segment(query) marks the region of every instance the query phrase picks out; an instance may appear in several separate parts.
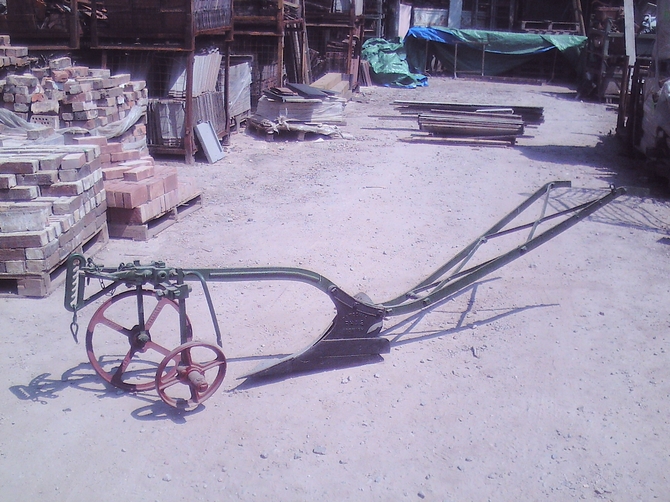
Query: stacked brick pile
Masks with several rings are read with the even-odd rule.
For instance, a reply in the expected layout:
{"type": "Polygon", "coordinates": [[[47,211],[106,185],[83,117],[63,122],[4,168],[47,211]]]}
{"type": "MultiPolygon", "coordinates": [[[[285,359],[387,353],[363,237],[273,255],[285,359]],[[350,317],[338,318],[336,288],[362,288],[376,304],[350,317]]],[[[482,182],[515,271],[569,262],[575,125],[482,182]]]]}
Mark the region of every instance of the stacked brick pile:
{"type": "MultiPolygon", "coordinates": [[[[84,66],[73,66],[70,58],[64,57],[49,61],[49,68],[39,68],[22,75],[8,75],[4,80],[0,80],[3,106],[25,120],[56,129],[67,127],[78,127],[91,130],[116,122],[126,117],[134,106],[146,106],[148,102],[148,94],[145,81],[132,81],[129,74],[112,75],[108,69],[94,69],[84,66]]],[[[117,142],[127,143],[142,140],[146,141],[146,114],[142,114],[131,130],[116,138],[117,142]]]]}
{"type": "Polygon", "coordinates": [[[123,237],[138,240],[146,240],[170,223],[176,222],[177,206],[185,206],[178,211],[198,207],[200,203],[199,193],[189,181],[179,180],[177,169],[173,167],[155,165],[154,159],[149,155],[141,155],[137,150],[123,151],[121,143],[109,143],[103,136],[84,136],[71,138],[73,143],[79,145],[94,145],[99,148],[107,205],[107,215],[109,226],[109,232],[112,237],[123,237]],[[153,223],[162,223],[157,229],[153,223]],[[155,220],[166,216],[161,222],[155,220]]]}
{"type": "MultiPolygon", "coordinates": [[[[116,236],[147,239],[171,222],[188,206],[200,205],[199,193],[178,177],[176,169],[156,166],[146,147],[146,112],[137,113],[146,106],[148,93],[144,81],[132,81],[129,74],[111,75],[109,71],[74,65],[68,57],[50,61],[49,67],[18,74],[9,74],[0,81],[0,105],[33,124],[22,138],[8,128],[0,138],[0,293],[17,293],[24,296],[45,296],[51,292],[63,276],[63,265],[71,251],[84,251],[89,254],[108,241],[110,228],[116,229],[116,236]],[[51,136],[57,128],[64,137],[64,144],[36,144],[33,140],[51,136]],[[110,134],[129,115],[132,123],[120,134],[110,134]],[[162,219],[160,227],[153,223],[162,219]]],[[[0,67],[9,46],[9,39],[0,35],[0,67]]]]}
{"type": "Polygon", "coordinates": [[[24,46],[11,46],[9,35],[0,35],[0,68],[7,70],[8,69],[15,69],[27,66],[30,62],[28,55],[28,48],[24,46]]]}
{"type": "Polygon", "coordinates": [[[178,179],[177,168],[155,165],[151,161],[126,161],[118,167],[103,170],[104,182],[107,198],[109,229],[110,235],[116,237],[131,238],[135,240],[147,240],[167,226],[175,222],[179,215],[198,208],[201,204],[200,193],[190,182],[178,179]]]}
{"type": "Polygon", "coordinates": [[[108,239],[106,212],[107,205],[100,159],[101,149],[97,146],[36,146],[25,145],[18,148],[0,147],[0,291],[27,296],[46,296],[61,281],[63,264],[71,252],[104,245],[108,239]]]}

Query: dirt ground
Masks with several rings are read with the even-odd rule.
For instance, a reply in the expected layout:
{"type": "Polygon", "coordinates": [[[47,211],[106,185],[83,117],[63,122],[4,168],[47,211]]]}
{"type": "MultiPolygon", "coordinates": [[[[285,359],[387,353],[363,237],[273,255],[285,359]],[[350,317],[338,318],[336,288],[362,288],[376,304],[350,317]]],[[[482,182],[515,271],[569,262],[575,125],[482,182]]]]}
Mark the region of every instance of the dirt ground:
{"type": "MultiPolygon", "coordinates": [[[[304,284],[289,282],[210,283],[229,368],[220,390],[191,414],[167,407],[154,391],[127,393],[106,385],[89,365],[84,344],[75,345],[70,334],[71,315],[63,307],[63,286],[45,299],[1,298],[4,391],[0,393],[0,486],[3,500],[197,501],[430,500],[442,501],[583,500],[666,500],[670,491],[669,344],[670,201],[665,186],[646,172],[642,162],[624,154],[614,136],[616,109],[609,105],[576,101],[573,88],[557,85],[526,85],[431,78],[428,87],[411,90],[365,88],[347,105],[344,131],[354,139],[270,143],[245,134],[235,134],[222,162],[179,165],[180,176],[192,178],[202,190],[203,207],[147,242],[113,240],[94,259],[109,267],[123,262],[160,260],[179,267],[299,266],[322,274],[352,295],[364,291],[377,303],[391,299],[414,286],[546,182],[571,179],[574,188],[562,197],[577,200],[605,191],[610,184],[646,187],[648,196],[624,196],[545,245],[484,278],[458,296],[410,318],[388,318],[383,328],[393,347],[383,361],[247,385],[240,377],[270,357],[290,353],[310,343],[328,324],[334,310],[327,296],[304,284]],[[396,113],[390,103],[395,99],[544,106],[545,123],[529,130],[516,146],[409,144],[398,140],[411,134],[414,122],[376,118],[396,113]]],[[[213,343],[215,338],[202,290],[195,284],[188,308],[196,339],[213,343]]],[[[79,312],[80,342],[97,306],[79,312]]]]}

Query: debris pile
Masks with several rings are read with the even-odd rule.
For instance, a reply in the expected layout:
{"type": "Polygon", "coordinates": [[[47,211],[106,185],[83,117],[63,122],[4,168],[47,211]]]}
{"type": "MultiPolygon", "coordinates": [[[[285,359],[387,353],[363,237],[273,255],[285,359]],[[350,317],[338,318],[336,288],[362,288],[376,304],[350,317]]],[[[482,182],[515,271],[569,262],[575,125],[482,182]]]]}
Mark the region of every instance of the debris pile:
{"type": "MultiPolygon", "coordinates": [[[[146,107],[149,100],[145,81],[132,81],[129,74],[112,75],[108,69],[92,69],[88,67],[73,65],[69,57],[50,60],[48,68],[36,68],[22,75],[8,75],[4,80],[0,80],[3,106],[24,120],[56,130],[64,128],[78,127],[91,131],[125,119],[135,107],[146,107]]],[[[132,125],[132,141],[146,140],[146,115],[143,111],[132,125]]],[[[116,141],[125,142],[130,138],[124,131],[119,134],[112,134],[120,131],[108,131],[107,138],[116,137],[116,141]]]]}
{"type": "Polygon", "coordinates": [[[248,121],[248,125],[253,131],[266,135],[266,139],[271,140],[286,133],[294,133],[299,139],[303,139],[307,133],[328,137],[342,137],[342,133],[334,124],[344,124],[344,110],[346,99],[339,97],[328,91],[302,84],[294,84],[288,83],[285,87],[268,89],[263,91],[264,95],[259,100],[255,113],[248,121]]]}

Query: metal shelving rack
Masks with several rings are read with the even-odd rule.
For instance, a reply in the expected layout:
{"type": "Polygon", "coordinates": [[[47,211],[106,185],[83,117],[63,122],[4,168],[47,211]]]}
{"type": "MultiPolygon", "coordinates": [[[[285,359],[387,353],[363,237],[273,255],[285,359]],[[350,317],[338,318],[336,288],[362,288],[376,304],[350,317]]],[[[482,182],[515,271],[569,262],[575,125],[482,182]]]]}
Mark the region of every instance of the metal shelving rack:
{"type": "MultiPolygon", "coordinates": [[[[186,85],[184,98],[184,136],[179,145],[149,144],[151,153],[184,154],[188,163],[193,163],[196,149],[193,133],[194,121],[193,71],[195,55],[199,40],[205,40],[211,44],[222,45],[226,79],[228,74],[230,54],[229,43],[232,39],[232,0],[150,0],[141,2],[136,0],[92,0],[93,13],[100,7],[105,9],[105,20],[100,20],[94,15],[91,24],[90,45],[92,49],[102,51],[102,60],[105,67],[108,51],[162,52],[176,54],[186,54],[186,85]]],[[[226,126],[218,135],[227,141],[229,132],[228,97],[228,84],[227,79],[224,86],[224,109],[226,126]]]]}
{"type": "Polygon", "coordinates": [[[288,80],[295,83],[310,83],[309,60],[307,49],[307,33],[303,0],[277,0],[263,1],[235,0],[233,22],[233,47],[234,55],[251,56],[253,69],[252,99],[256,101],[264,90],[270,87],[282,86],[284,82],[284,70],[288,80]]]}

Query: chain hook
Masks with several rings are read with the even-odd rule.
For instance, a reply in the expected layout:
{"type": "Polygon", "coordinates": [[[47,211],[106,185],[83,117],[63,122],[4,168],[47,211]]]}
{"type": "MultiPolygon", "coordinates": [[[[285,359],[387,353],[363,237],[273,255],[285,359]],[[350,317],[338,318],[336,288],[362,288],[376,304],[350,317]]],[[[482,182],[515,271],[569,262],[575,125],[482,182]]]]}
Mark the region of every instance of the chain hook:
{"type": "Polygon", "coordinates": [[[79,326],[77,320],[77,312],[78,311],[74,310],[73,315],[73,319],[70,325],[70,330],[73,338],[76,344],[77,343],[78,345],[78,334],[79,326]]]}

